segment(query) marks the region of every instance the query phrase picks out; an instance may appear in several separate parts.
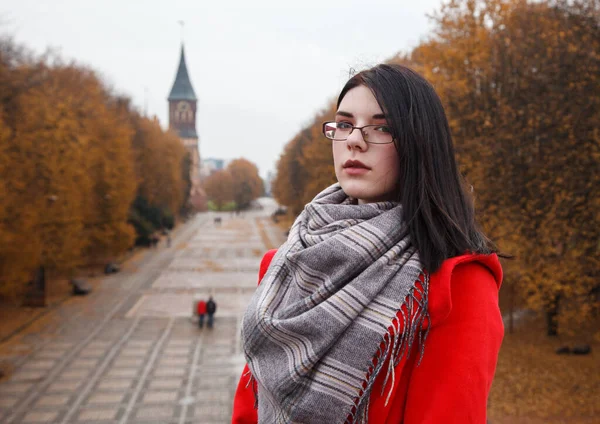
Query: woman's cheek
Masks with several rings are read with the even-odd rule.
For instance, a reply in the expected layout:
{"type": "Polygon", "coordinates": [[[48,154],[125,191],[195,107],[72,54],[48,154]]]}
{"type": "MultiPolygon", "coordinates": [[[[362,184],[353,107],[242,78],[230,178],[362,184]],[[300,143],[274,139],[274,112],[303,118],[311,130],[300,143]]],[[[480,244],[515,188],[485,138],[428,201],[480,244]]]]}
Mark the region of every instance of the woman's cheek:
{"type": "Polygon", "coordinates": [[[338,181],[340,176],[339,174],[341,171],[341,166],[342,156],[344,152],[344,150],[343,145],[346,143],[334,143],[336,142],[332,143],[332,148],[335,172],[338,179],[338,181]]]}
{"type": "Polygon", "coordinates": [[[400,173],[399,170],[399,161],[395,151],[387,152],[379,161],[377,169],[377,181],[381,186],[381,190],[386,193],[394,190],[400,173]]]}

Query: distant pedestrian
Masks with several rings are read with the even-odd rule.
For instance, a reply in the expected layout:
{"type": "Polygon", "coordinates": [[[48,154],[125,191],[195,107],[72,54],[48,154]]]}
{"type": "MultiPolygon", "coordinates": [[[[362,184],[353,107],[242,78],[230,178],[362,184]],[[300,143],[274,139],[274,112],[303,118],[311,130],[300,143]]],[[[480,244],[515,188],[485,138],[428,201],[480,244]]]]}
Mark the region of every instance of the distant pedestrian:
{"type": "Polygon", "coordinates": [[[169,232],[167,235],[166,243],[167,247],[171,247],[171,236],[169,232]]]}
{"type": "Polygon", "coordinates": [[[213,327],[214,317],[215,312],[217,307],[216,304],[211,296],[206,304],[206,312],[208,315],[208,327],[211,328],[213,327]]]}
{"type": "MultiPolygon", "coordinates": [[[[197,304],[198,322],[199,328],[203,328],[204,319],[205,315],[207,312],[207,303],[203,300],[199,300],[197,304]]],[[[210,323],[210,317],[209,320],[209,326],[211,326],[210,323]]]]}

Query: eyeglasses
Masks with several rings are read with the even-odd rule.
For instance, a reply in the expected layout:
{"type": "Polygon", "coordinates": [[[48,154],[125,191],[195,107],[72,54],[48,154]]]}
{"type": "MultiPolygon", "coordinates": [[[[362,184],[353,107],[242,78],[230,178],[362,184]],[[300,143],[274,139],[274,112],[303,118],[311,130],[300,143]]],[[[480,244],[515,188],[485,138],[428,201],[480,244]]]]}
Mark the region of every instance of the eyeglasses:
{"type": "Polygon", "coordinates": [[[355,128],[361,131],[364,141],[370,144],[388,144],[393,142],[390,126],[377,124],[375,125],[367,125],[360,127],[353,126],[346,122],[331,122],[325,122],[323,125],[323,133],[326,138],[336,141],[346,141],[355,128]]]}

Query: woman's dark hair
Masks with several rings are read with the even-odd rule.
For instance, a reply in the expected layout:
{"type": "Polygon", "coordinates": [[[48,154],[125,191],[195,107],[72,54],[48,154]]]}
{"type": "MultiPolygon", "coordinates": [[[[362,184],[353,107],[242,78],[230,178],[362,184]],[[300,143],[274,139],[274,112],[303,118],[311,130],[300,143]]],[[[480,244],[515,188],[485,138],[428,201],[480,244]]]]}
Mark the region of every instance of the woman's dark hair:
{"type": "Polygon", "coordinates": [[[400,163],[400,175],[398,200],[402,203],[412,242],[418,250],[422,264],[427,271],[434,273],[445,259],[469,252],[486,254],[495,252],[496,248],[478,227],[475,218],[473,201],[458,170],[448,122],[441,102],[432,85],[416,72],[404,66],[382,64],[352,76],[342,90],[337,103],[338,107],[348,91],[362,84],[371,90],[385,115],[393,136],[400,163]]]}

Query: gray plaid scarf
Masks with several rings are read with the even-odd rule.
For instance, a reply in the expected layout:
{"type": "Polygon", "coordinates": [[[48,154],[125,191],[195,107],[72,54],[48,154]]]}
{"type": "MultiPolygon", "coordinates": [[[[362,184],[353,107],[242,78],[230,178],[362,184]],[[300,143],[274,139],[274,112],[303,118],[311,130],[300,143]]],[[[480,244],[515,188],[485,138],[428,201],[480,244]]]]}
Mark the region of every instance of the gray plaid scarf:
{"type": "Polygon", "coordinates": [[[424,275],[417,251],[411,244],[401,205],[392,201],[356,205],[337,182],[320,193],[308,204],[293,224],[288,239],[277,251],[244,316],[242,330],[244,351],[252,376],[257,382],[257,400],[259,423],[322,423],[326,424],[366,422],[369,397],[375,380],[382,368],[386,358],[390,358],[384,389],[390,376],[393,387],[393,369],[409,349],[418,333],[423,355],[424,339],[420,330],[427,315],[428,275],[424,275]],[[416,287],[416,281],[421,277],[423,289],[416,287]],[[394,337],[389,337],[391,325],[396,331],[394,337]],[[403,323],[395,319],[400,311],[403,323]],[[379,359],[373,368],[373,358],[379,359]]]}

